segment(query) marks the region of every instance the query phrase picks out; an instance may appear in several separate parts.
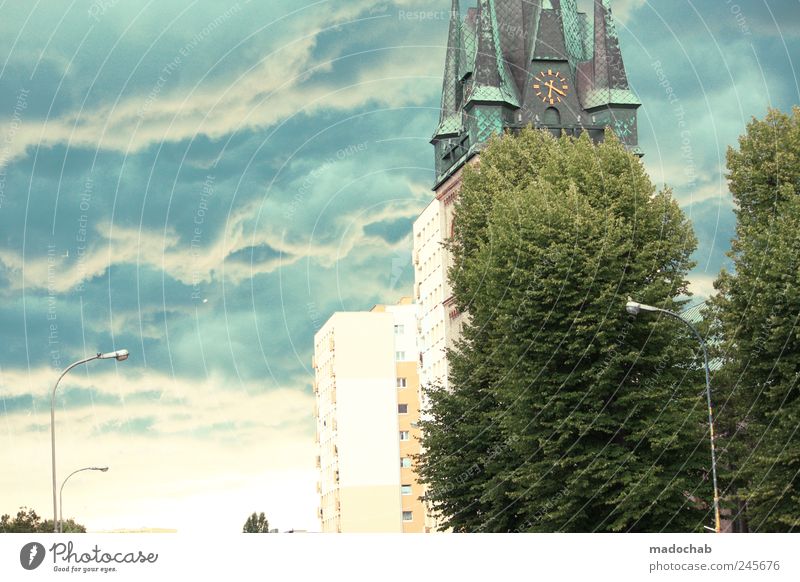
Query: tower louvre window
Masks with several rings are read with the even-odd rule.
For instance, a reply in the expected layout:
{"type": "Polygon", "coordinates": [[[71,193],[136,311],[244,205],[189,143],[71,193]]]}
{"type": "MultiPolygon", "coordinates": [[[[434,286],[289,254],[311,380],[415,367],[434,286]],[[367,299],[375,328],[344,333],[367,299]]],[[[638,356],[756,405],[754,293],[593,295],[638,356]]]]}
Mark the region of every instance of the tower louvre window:
{"type": "Polygon", "coordinates": [[[551,127],[561,127],[561,116],[558,110],[554,107],[550,107],[545,110],[543,117],[544,124],[551,127]]]}

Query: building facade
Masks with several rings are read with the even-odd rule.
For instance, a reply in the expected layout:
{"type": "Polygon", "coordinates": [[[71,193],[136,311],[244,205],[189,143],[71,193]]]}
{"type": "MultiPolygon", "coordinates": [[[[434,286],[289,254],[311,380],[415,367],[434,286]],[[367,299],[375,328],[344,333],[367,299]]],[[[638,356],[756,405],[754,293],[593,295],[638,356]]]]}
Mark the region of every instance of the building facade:
{"type": "Polygon", "coordinates": [[[418,423],[420,416],[420,386],[418,370],[419,350],[417,326],[418,322],[418,307],[409,296],[395,305],[376,305],[371,312],[385,312],[393,315],[393,331],[395,342],[395,368],[400,457],[400,480],[402,529],[403,533],[419,533],[425,531],[425,507],[421,499],[424,490],[418,481],[414,465],[415,459],[421,452],[418,423]]]}
{"type": "Polygon", "coordinates": [[[447,271],[452,262],[443,244],[452,234],[455,205],[461,185],[461,173],[467,163],[478,163],[480,152],[491,135],[530,126],[551,131],[554,135],[587,133],[596,142],[602,141],[609,127],[629,149],[639,155],[637,113],[640,103],[629,86],[609,0],[594,0],[592,16],[577,10],[577,0],[480,0],[462,17],[458,0],[453,0],[445,63],[439,122],[431,141],[435,154],[435,197],[414,223],[415,296],[420,306],[421,384],[448,387],[448,369],[445,351],[459,338],[464,316],[454,306],[447,271]]]}
{"type": "Polygon", "coordinates": [[[417,308],[408,297],[396,305],[377,305],[369,312],[339,312],[334,314],[316,334],[314,362],[317,435],[320,503],[319,514],[322,532],[422,532],[424,528],[424,513],[414,467],[414,457],[419,451],[417,422],[419,414],[417,361],[420,355],[416,340],[417,308]]]}

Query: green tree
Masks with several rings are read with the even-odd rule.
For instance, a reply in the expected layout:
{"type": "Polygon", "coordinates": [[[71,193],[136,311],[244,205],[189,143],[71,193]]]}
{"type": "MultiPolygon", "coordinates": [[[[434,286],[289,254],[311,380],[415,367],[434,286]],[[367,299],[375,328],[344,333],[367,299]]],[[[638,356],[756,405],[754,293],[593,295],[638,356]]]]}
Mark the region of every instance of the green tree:
{"type": "Polygon", "coordinates": [[[763,120],[752,119],[737,148],[729,148],[727,157],[729,185],[736,205],[737,230],[730,254],[734,264],[734,273],[723,272],[715,284],[719,292],[708,311],[720,344],[718,350],[724,364],[718,381],[721,459],[728,469],[723,476],[723,482],[741,531],[784,532],[800,528],[800,431],[800,399],[798,383],[800,372],[800,217],[800,108],[795,107],[790,115],[772,109],[763,120]]]}
{"type": "MultiPolygon", "coordinates": [[[[0,515],[0,533],[53,533],[53,520],[44,520],[32,509],[25,507],[21,507],[13,519],[9,514],[0,515]]],[[[64,520],[63,529],[64,533],[85,533],[87,529],[83,525],[76,523],[74,519],[64,520]]]]}
{"type": "Polygon", "coordinates": [[[243,527],[243,533],[269,533],[269,522],[262,511],[259,515],[255,512],[248,517],[243,527]]]}
{"type": "Polygon", "coordinates": [[[529,129],[490,141],[476,168],[465,167],[450,250],[455,262],[449,274],[457,307],[468,316],[461,341],[451,353],[450,391],[428,389],[430,420],[423,422],[425,452],[419,467],[428,500],[447,526],[456,531],[699,531],[711,521],[708,449],[697,345],[679,324],[666,318],[629,318],[624,308],[627,296],[677,311],[682,307],[696,242],[690,225],[667,189],[657,192],[638,160],[609,132],[604,143],[595,146],[587,137],[555,139],[547,133],[529,129]]]}

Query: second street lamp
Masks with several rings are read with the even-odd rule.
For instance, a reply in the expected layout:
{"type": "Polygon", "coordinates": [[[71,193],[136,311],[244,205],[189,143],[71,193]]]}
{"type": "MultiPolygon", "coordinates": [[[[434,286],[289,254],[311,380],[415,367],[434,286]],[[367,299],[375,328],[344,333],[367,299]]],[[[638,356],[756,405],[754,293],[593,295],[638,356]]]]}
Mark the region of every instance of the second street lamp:
{"type": "Polygon", "coordinates": [[[109,468],[107,467],[87,467],[74,471],[63,480],[59,493],[59,532],[63,532],[63,490],[66,483],[69,479],[71,477],[77,473],[89,470],[94,471],[107,472],[109,468]]]}
{"type": "Polygon", "coordinates": [[[720,534],[721,530],[718,488],[717,481],[715,439],[711,393],[709,364],[706,344],[703,338],[692,323],[678,314],[671,311],[633,301],[629,298],[626,304],[626,311],[630,314],[636,316],[641,312],[662,313],[680,321],[689,327],[700,343],[703,351],[709,428],[710,432],[711,453],[713,492],[713,503],[715,518],[715,532],[720,534]]]}
{"type": "Polygon", "coordinates": [[[65,368],[55,383],[51,396],[51,444],[52,478],[53,514],[54,529],[54,533],[58,533],[58,517],[56,473],[55,432],[55,395],[60,381],[70,370],[77,366],[96,359],[114,359],[118,361],[123,361],[127,359],[129,355],[128,350],[124,349],[112,352],[104,353],[98,353],[95,355],[75,362],[65,368]]]}

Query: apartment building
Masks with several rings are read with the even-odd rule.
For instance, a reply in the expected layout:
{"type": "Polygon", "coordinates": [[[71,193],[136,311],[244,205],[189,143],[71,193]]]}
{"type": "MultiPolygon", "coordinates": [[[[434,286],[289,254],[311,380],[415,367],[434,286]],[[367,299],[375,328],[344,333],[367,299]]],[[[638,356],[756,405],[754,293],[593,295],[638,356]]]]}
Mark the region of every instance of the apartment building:
{"type": "Polygon", "coordinates": [[[319,515],[322,532],[423,532],[425,523],[424,508],[419,498],[422,493],[414,471],[414,457],[419,451],[419,432],[416,426],[419,414],[417,363],[420,355],[416,340],[417,308],[408,297],[396,305],[378,305],[368,312],[336,312],[315,335],[315,352],[314,356],[317,436],[320,504],[319,515]]]}

